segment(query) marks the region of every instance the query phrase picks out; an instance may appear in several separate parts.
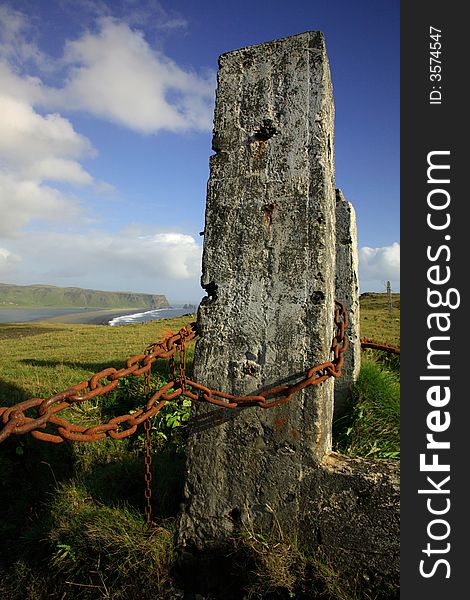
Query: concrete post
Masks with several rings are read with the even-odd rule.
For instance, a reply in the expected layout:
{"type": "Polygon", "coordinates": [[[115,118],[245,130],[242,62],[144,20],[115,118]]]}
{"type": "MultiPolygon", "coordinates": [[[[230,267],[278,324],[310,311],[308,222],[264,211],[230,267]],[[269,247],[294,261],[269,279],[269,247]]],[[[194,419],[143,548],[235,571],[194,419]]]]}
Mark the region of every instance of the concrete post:
{"type": "Polygon", "coordinates": [[[354,208],[346,199],[342,191],[337,188],[336,193],[336,299],[344,304],[348,315],[349,325],[347,332],[349,345],[348,350],[344,355],[344,362],[341,377],[335,381],[334,400],[334,421],[344,415],[351,399],[351,390],[359,374],[361,358],[360,331],[359,283],[358,272],[358,252],[356,218],[354,208]]]}
{"type": "MultiPolygon", "coordinates": [[[[207,196],[202,285],[207,293],[198,310],[199,341],[196,348],[193,379],[206,387],[238,395],[255,394],[272,387],[301,380],[309,368],[331,358],[335,295],[355,295],[350,284],[344,294],[339,289],[336,262],[336,221],[344,200],[335,201],[333,141],[334,110],[331,84],[323,34],[310,32],[231,52],[220,57],[213,141],[207,196]]],[[[194,406],[189,439],[184,501],[179,524],[182,568],[205,581],[198,582],[207,590],[223,587],[230,568],[230,557],[222,567],[219,559],[228,556],[231,539],[247,526],[256,532],[270,532],[274,517],[284,535],[312,554],[319,549],[350,578],[363,577],[395,586],[399,576],[399,464],[395,461],[374,461],[345,457],[331,452],[334,383],[332,379],[299,392],[288,403],[269,410],[253,407],[231,409],[200,402],[194,406]]],[[[351,219],[345,230],[351,232],[351,219]]]]}
{"type": "MultiPolygon", "coordinates": [[[[330,359],[334,327],[335,239],[335,199],[333,153],[333,127],[334,111],[330,75],[323,34],[311,32],[231,52],[220,57],[213,141],[215,155],[211,159],[207,198],[202,283],[208,294],[198,311],[198,326],[201,337],[196,349],[193,378],[204,386],[236,394],[250,394],[302,377],[310,367],[330,359]]],[[[273,511],[286,531],[299,522],[300,482],[330,448],[333,405],[333,380],[299,392],[293,400],[275,410],[252,408],[230,410],[202,404],[196,407],[188,451],[187,501],[181,521],[182,541],[200,546],[227,540],[246,518],[259,529],[269,527],[273,511]],[[214,414],[224,422],[205,429],[197,426],[214,414]]]]}

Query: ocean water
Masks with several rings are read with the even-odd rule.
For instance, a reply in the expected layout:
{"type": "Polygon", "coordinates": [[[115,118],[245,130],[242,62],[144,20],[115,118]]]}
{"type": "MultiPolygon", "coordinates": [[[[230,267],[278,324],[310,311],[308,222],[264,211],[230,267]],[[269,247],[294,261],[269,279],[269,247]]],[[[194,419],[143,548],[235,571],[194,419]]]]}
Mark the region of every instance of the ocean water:
{"type": "Polygon", "coordinates": [[[82,309],[76,308],[67,309],[63,308],[10,308],[6,309],[0,309],[0,323],[21,323],[44,319],[51,317],[60,316],[66,314],[72,314],[85,312],[95,310],[86,308],[82,309]]]}
{"type": "Polygon", "coordinates": [[[189,314],[191,314],[191,309],[185,308],[172,308],[168,309],[157,309],[126,315],[116,317],[107,323],[111,326],[128,325],[128,324],[143,323],[150,321],[162,319],[169,319],[189,314]]]}

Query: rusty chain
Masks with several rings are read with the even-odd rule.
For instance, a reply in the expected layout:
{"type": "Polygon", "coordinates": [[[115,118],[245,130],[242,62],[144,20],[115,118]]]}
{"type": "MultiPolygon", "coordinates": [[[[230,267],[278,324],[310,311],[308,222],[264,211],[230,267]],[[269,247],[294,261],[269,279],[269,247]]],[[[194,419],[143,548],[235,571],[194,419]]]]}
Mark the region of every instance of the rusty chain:
{"type": "Polygon", "coordinates": [[[368,348],[380,350],[395,354],[400,355],[400,346],[394,346],[388,343],[380,341],[375,340],[370,338],[362,337],[360,340],[362,348],[368,348]]]}
{"type": "MultiPolygon", "coordinates": [[[[152,422],[150,418],[149,418],[144,421],[144,429],[145,433],[144,444],[144,463],[145,465],[144,474],[145,492],[144,490],[145,502],[145,508],[144,510],[146,521],[150,525],[153,521],[152,490],[152,445],[151,432],[152,422]]],[[[150,370],[145,373],[144,394],[146,398],[149,396],[151,389],[151,373],[150,370]]]]}
{"type": "Polygon", "coordinates": [[[134,433],[139,425],[156,414],[167,402],[180,394],[180,389],[170,391],[174,386],[174,381],[170,381],[159,389],[148,401],[145,408],[128,414],[112,418],[106,423],[90,427],[70,423],[56,414],[75,404],[103,395],[117,387],[120,378],[130,375],[139,376],[149,372],[153,363],[158,359],[168,359],[178,351],[177,342],[182,339],[188,341],[197,335],[192,326],[190,329],[184,328],[177,334],[173,334],[158,342],[151,344],[144,353],[129,358],[123,369],[107,368],[93,375],[88,381],[84,381],[46,399],[32,398],[10,407],[0,407],[0,417],[4,426],[0,433],[0,443],[11,434],[24,434],[29,432],[38,439],[54,443],[61,443],[66,439],[76,441],[95,441],[108,436],[115,439],[122,439],[134,433]],[[41,431],[48,423],[56,426],[57,434],[41,431]],[[25,415],[25,410],[37,408],[37,416],[33,418],[25,415]]]}
{"type": "MultiPolygon", "coordinates": [[[[294,394],[305,388],[322,383],[330,377],[340,377],[348,342],[346,335],[349,320],[343,304],[335,302],[335,313],[334,318],[336,329],[331,348],[333,355],[332,360],[313,367],[307,373],[305,377],[295,384],[277,386],[254,395],[238,396],[211,389],[186,378],[186,343],[197,336],[195,324],[183,328],[178,332],[148,346],[144,353],[129,358],[122,369],[107,368],[95,374],[90,378],[46,399],[32,398],[10,407],[0,407],[0,417],[3,427],[0,431],[0,443],[12,434],[19,435],[29,433],[35,438],[53,443],[60,443],[66,440],[86,442],[100,440],[108,436],[114,439],[122,439],[133,434],[141,423],[146,423],[163,408],[166,403],[178,396],[184,396],[195,402],[202,401],[228,408],[244,406],[258,406],[262,408],[272,408],[288,402],[294,394]],[[89,427],[69,422],[57,414],[73,405],[105,394],[118,386],[119,379],[130,375],[137,376],[150,374],[152,364],[159,359],[170,360],[170,381],[158,389],[147,402],[144,409],[139,409],[134,412],[111,418],[108,422],[89,427]],[[56,433],[43,431],[49,423],[56,427],[56,433]],[[32,417],[24,413],[30,409],[36,409],[36,416],[32,417]],[[175,354],[179,359],[177,373],[175,364],[175,354]]],[[[150,471],[149,466],[146,477],[150,471]]]]}
{"type": "Polygon", "coordinates": [[[336,302],[334,321],[337,331],[332,341],[331,349],[333,353],[332,361],[322,363],[310,369],[302,380],[292,385],[283,385],[268,389],[256,395],[238,396],[210,389],[188,379],[185,382],[186,389],[184,395],[194,401],[203,400],[212,404],[230,408],[236,408],[240,406],[258,406],[264,409],[276,407],[289,401],[294,394],[309,386],[320,384],[331,376],[336,378],[340,376],[344,358],[343,354],[347,348],[348,342],[346,335],[346,330],[348,326],[348,318],[343,304],[336,302]],[[188,389],[188,388],[199,391],[200,395],[188,389]]]}

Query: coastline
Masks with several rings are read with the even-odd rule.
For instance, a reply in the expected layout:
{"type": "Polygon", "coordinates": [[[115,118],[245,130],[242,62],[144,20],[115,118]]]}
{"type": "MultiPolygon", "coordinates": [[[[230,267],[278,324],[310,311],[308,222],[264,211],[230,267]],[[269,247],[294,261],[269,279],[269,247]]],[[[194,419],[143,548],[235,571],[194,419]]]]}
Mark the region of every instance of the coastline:
{"type": "Polygon", "coordinates": [[[107,325],[113,319],[118,317],[136,314],[146,310],[151,310],[148,308],[136,308],[134,309],[100,309],[76,313],[70,313],[62,315],[58,315],[53,317],[43,318],[36,320],[50,323],[73,324],[98,325],[107,325]]]}
{"type": "Polygon", "coordinates": [[[4,310],[0,309],[0,325],[6,324],[32,322],[36,323],[90,325],[109,326],[134,324],[163,319],[170,319],[194,313],[194,310],[178,307],[161,308],[153,309],[147,307],[137,308],[88,308],[84,309],[56,308],[31,308],[14,307],[4,310]]]}

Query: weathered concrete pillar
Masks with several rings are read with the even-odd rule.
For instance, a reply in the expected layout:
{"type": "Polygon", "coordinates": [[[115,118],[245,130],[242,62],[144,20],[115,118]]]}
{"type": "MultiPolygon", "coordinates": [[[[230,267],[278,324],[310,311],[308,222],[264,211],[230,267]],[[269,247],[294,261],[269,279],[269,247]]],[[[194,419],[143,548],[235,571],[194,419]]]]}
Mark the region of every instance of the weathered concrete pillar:
{"type": "MultiPolygon", "coordinates": [[[[209,388],[240,395],[255,394],[278,385],[299,381],[310,367],[331,358],[335,293],[346,297],[350,292],[336,291],[336,206],[333,158],[333,97],[323,34],[311,32],[231,52],[220,57],[213,143],[207,198],[202,284],[208,293],[197,311],[200,337],[196,348],[193,379],[209,388]]],[[[372,461],[345,457],[331,452],[334,383],[332,379],[297,393],[288,403],[266,410],[256,407],[230,409],[201,402],[194,406],[188,449],[185,495],[179,526],[182,562],[190,573],[200,573],[208,589],[224,583],[231,565],[217,563],[234,536],[245,527],[256,532],[270,532],[274,516],[287,539],[296,540],[308,553],[324,552],[332,563],[350,576],[396,585],[399,572],[399,464],[393,461],[372,461]],[[222,582],[208,582],[218,575],[222,582]]]]}
{"type": "MultiPolygon", "coordinates": [[[[211,159],[207,197],[202,284],[209,294],[198,310],[198,325],[201,337],[197,345],[194,366],[194,379],[203,385],[233,394],[251,394],[284,383],[301,379],[312,366],[331,359],[331,343],[334,332],[335,238],[335,197],[333,151],[334,111],[330,75],[323,34],[311,32],[231,52],[220,57],[213,141],[214,155],[211,159]]],[[[231,410],[200,403],[193,412],[194,423],[189,442],[186,488],[187,501],[181,520],[182,541],[201,547],[227,540],[247,517],[256,528],[268,528],[274,511],[285,530],[297,527],[299,514],[301,481],[330,448],[333,405],[333,383],[332,379],[296,394],[290,402],[275,409],[248,408],[231,410]],[[226,421],[210,425],[210,414],[226,421]]]]}
{"type": "Polygon", "coordinates": [[[361,358],[360,331],[359,283],[358,272],[358,251],[356,218],[354,207],[346,199],[342,191],[337,188],[336,193],[336,299],[344,304],[348,317],[349,325],[347,332],[349,345],[348,350],[344,355],[344,360],[341,377],[335,380],[334,399],[334,420],[344,415],[351,397],[351,389],[359,374],[361,358]]]}

